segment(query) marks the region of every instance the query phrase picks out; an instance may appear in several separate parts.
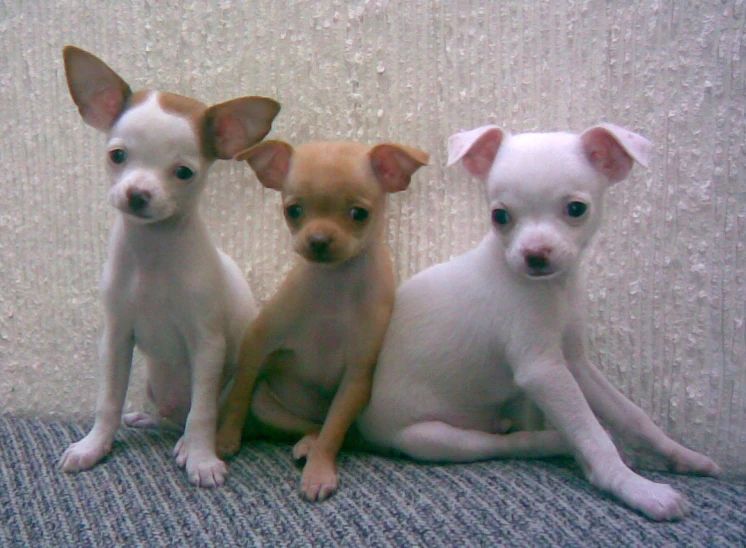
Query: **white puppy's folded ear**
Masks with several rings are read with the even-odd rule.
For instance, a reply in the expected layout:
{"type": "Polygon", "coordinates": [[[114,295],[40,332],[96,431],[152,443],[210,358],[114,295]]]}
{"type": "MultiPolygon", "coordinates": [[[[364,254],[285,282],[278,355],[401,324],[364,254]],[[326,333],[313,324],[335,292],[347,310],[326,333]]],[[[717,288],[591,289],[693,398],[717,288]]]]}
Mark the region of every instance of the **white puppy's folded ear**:
{"type": "Polygon", "coordinates": [[[635,161],[644,167],[648,167],[649,154],[651,146],[651,142],[639,135],[616,125],[605,123],[586,129],[580,136],[586,156],[593,167],[604,175],[612,182],[618,182],[624,180],[629,174],[635,161]]]}
{"type": "Polygon", "coordinates": [[[405,190],[411,181],[411,177],[419,168],[428,164],[430,155],[422,151],[408,146],[389,143],[383,143],[373,147],[369,153],[371,167],[375,176],[385,191],[391,193],[399,192],[405,190]]]}
{"type": "Polygon", "coordinates": [[[276,140],[267,140],[237,154],[234,160],[246,160],[255,172],[262,185],[275,190],[280,190],[286,179],[290,169],[290,164],[294,151],[293,147],[284,141],[276,140]]]}
{"type": "Polygon", "coordinates": [[[262,140],[271,130],[273,120],[280,111],[280,104],[272,99],[264,97],[251,96],[239,98],[212,106],[205,112],[202,130],[203,147],[207,156],[222,159],[231,159],[238,153],[262,140]]]}
{"type": "Polygon", "coordinates": [[[504,131],[493,125],[487,125],[475,129],[454,134],[448,140],[448,167],[460,160],[469,173],[481,179],[486,179],[498,150],[506,135],[504,131]]]}
{"type": "Polygon", "coordinates": [[[63,50],[63,55],[66,77],[70,93],[85,123],[101,131],[108,131],[114,124],[124,109],[132,91],[128,84],[99,58],[83,50],[73,46],[66,46],[63,50]]]}

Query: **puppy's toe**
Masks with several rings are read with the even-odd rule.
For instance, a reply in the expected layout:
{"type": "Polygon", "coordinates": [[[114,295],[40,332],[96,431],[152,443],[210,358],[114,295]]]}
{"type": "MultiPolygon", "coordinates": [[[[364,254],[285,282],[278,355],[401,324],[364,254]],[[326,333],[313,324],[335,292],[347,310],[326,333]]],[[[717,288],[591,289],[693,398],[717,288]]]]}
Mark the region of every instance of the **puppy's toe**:
{"type": "Polygon", "coordinates": [[[91,468],[99,462],[110,452],[111,448],[101,444],[100,445],[85,438],[82,440],[72,444],[68,447],[59,460],[58,465],[62,471],[69,473],[73,473],[86,470],[91,468]]]}
{"type": "Polygon", "coordinates": [[[187,471],[190,482],[198,487],[209,488],[217,487],[224,484],[227,474],[227,466],[222,460],[215,458],[213,459],[207,459],[201,462],[187,465],[187,471]]]}
{"type": "Polygon", "coordinates": [[[682,519],[688,515],[689,511],[689,503],[685,496],[666,484],[649,482],[651,483],[635,495],[636,500],[631,504],[650,518],[657,521],[677,521],[682,519]]]}
{"type": "Polygon", "coordinates": [[[312,462],[306,463],[301,480],[301,491],[304,497],[310,501],[323,501],[330,497],[338,488],[338,479],[333,462],[320,461],[312,462]]]}
{"type": "Polygon", "coordinates": [[[296,443],[293,449],[292,453],[295,460],[301,460],[307,458],[312,448],[318,437],[318,434],[309,434],[296,443]]]}
{"type": "Polygon", "coordinates": [[[677,521],[682,519],[688,515],[690,511],[689,503],[686,497],[669,486],[663,484],[659,484],[665,493],[661,492],[656,499],[655,503],[649,507],[649,516],[658,521],[677,521]]]}
{"type": "Polygon", "coordinates": [[[178,441],[174,447],[173,452],[174,457],[176,462],[178,466],[183,468],[185,466],[189,456],[189,453],[186,441],[183,435],[178,441]]]}
{"type": "Polygon", "coordinates": [[[301,489],[302,494],[306,500],[313,502],[322,502],[329,498],[334,493],[335,493],[338,487],[338,483],[335,476],[334,480],[326,483],[302,482],[301,489]]]}

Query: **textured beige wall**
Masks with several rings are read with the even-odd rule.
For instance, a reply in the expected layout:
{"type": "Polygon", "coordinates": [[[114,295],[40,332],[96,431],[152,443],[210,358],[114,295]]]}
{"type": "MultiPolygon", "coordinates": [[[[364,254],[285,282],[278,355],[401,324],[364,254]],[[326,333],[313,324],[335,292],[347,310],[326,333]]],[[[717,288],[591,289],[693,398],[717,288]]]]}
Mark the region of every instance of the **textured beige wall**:
{"type": "MultiPolygon", "coordinates": [[[[389,237],[401,279],[473,246],[488,226],[481,186],[458,169],[444,170],[444,141],[451,132],[491,122],[513,131],[583,128],[600,120],[613,121],[648,136],[654,143],[652,165],[608,193],[606,222],[589,259],[592,354],[615,383],[676,438],[719,459],[731,472],[746,473],[746,183],[744,26],[746,7],[741,0],[607,2],[374,1],[232,1],[176,2],[1,1],[0,10],[0,411],[59,416],[91,416],[96,372],[96,347],[102,324],[96,289],[112,213],[106,203],[102,136],[82,123],[66,91],[60,48],[70,42],[101,56],[135,87],[157,87],[215,102],[246,94],[266,94],[284,104],[273,135],[297,143],[318,139],[393,140],[421,147],[432,153],[432,166],[421,171],[408,192],[392,199],[389,237]]],[[[216,164],[203,206],[217,241],[244,269],[258,297],[266,300],[288,267],[290,257],[276,195],[259,187],[247,165],[216,164]]],[[[130,406],[142,398],[142,366],[138,363],[130,406]]]]}

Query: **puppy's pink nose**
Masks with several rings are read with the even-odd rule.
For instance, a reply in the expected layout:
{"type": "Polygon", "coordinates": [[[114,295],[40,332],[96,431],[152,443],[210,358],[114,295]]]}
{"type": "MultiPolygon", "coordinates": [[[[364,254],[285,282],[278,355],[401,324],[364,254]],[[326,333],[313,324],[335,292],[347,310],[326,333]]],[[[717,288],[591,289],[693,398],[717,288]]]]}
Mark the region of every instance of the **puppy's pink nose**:
{"type": "Polygon", "coordinates": [[[523,252],[525,262],[528,267],[532,269],[542,269],[548,267],[550,264],[550,259],[551,249],[547,247],[539,247],[541,248],[527,249],[523,252]]]}
{"type": "Polygon", "coordinates": [[[136,212],[144,208],[148,203],[151,198],[151,193],[145,190],[141,190],[137,188],[129,188],[126,192],[126,196],[128,201],[128,205],[131,210],[136,212]]]}

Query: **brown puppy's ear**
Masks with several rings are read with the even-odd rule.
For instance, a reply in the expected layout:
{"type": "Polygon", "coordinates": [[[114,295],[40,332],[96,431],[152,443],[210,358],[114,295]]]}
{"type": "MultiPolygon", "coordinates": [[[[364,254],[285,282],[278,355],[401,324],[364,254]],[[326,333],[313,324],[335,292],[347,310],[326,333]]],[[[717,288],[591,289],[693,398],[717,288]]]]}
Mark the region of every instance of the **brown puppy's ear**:
{"type": "Polygon", "coordinates": [[[234,160],[246,160],[255,172],[262,185],[275,190],[280,190],[285,181],[289,171],[291,159],[294,152],[292,146],[285,142],[277,140],[267,140],[237,154],[234,160]]]}
{"type": "Polygon", "coordinates": [[[402,145],[383,143],[372,148],[369,155],[373,172],[385,191],[391,193],[403,191],[408,187],[412,175],[421,167],[428,164],[429,155],[423,151],[402,145]]]}
{"type": "Polygon", "coordinates": [[[239,98],[209,107],[205,113],[202,128],[202,135],[204,152],[207,157],[223,159],[233,158],[237,153],[258,142],[266,136],[271,129],[272,122],[280,110],[280,104],[270,98],[253,96],[239,98]]]}
{"type": "Polygon", "coordinates": [[[67,81],[70,93],[85,123],[101,131],[109,131],[124,110],[126,103],[132,92],[128,84],[102,61],[93,55],[83,50],[73,46],[66,46],[63,50],[63,56],[67,81]]]}
{"type": "Polygon", "coordinates": [[[457,133],[449,137],[447,146],[448,150],[448,160],[447,164],[449,167],[461,159],[463,165],[470,174],[483,180],[486,179],[493,164],[498,151],[505,137],[505,132],[496,126],[488,125],[468,131],[457,133]]]}
{"type": "Polygon", "coordinates": [[[629,174],[635,161],[641,165],[647,168],[651,143],[643,137],[613,124],[600,124],[584,131],[580,136],[585,154],[592,166],[613,183],[619,182],[625,179],[629,174]]]}

